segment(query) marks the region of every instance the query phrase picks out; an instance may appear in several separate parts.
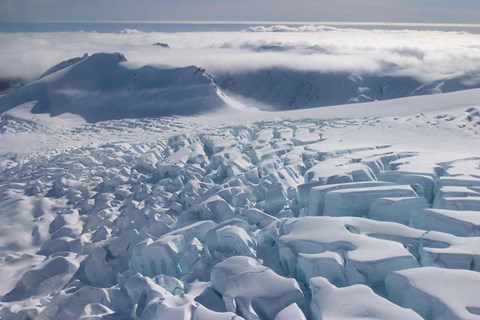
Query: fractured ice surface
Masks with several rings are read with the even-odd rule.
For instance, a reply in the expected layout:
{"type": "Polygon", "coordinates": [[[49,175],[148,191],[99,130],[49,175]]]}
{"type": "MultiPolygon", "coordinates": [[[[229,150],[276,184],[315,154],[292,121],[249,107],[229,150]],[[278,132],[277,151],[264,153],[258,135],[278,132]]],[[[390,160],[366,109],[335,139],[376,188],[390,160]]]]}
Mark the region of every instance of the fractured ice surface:
{"type": "Polygon", "coordinates": [[[357,189],[347,189],[330,191],[326,194],[325,199],[324,215],[331,216],[365,216],[367,215],[372,204],[379,199],[384,198],[392,198],[417,197],[417,195],[413,189],[408,185],[388,185],[384,186],[365,187],[357,189]]]}
{"type": "Polygon", "coordinates": [[[431,203],[433,199],[434,188],[436,176],[436,174],[431,172],[413,172],[407,172],[398,170],[396,171],[385,171],[380,173],[379,178],[384,181],[388,181],[393,182],[399,184],[406,184],[415,185],[421,188],[422,196],[426,198],[429,203],[431,203]]]}
{"type": "Polygon", "coordinates": [[[3,297],[2,301],[15,301],[46,294],[52,291],[59,290],[71,280],[78,268],[78,264],[74,259],[73,261],[67,257],[57,256],[45,261],[39,265],[25,272],[20,279],[13,290],[8,293],[3,297]]]}
{"type": "Polygon", "coordinates": [[[466,211],[470,211],[478,209],[480,205],[480,197],[444,197],[436,203],[435,208],[451,210],[466,211]]]}
{"type": "Polygon", "coordinates": [[[102,287],[109,287],[115,284],[117,280],[117,273],[123,272],[128,266],[135,244],[141,239],[135,229],[127,232],[121,237],[115,238],[110,241],[106,241],[102,246],[98,246],[93,249],[85,261],[85,275],[91,285],[102,287]]]}
{"type": "Polygon", "coordinates": [[[396,319],[400,320],[405,319],[423,319],[420,316],[411,310],[402,308],[377,295],[368,287],[364,285],[354,285],[344,288],[338,288],[328,282],[325,278],[320,277],[310,278],[310,288],[312,295],[311,305],[312,315],[314,319],[353,319],[396,319]]]}
{"type": "Polygon", "coordinates": [[[407,225],[409,224],[410,216],[410,212],[421,209],[428,208],[428,203],[425,198],[415,197],[400,197],[396,198],[380,198],[374,201],[371,205],[367,216],[371,219],[383,221],[389,221],[401,223],[407,225]]]}
{"type": "Polygon", "coordinates": [[[448,186],[453,186],[474,187],[480,187],[480,178],[478,178],[468,175],[459,175],[461,176],[445,177],[440,177],[436,185],[437,189],[437,190],[443,187],[448,186]]]}
{"type": "MultiPolygon", "coordinates": [[[[352,218],[314,217],[306,217],[299,219],[287,220],[281,227],[278,241],[281,263],[288,274],[295,275],[298,271],[303,274],[302,278],[307,279],[316,276],[327,276],[331,282],[341,284],[345,283],[349,285],[363,283],[373,287],[382,287],[384,279],[390,272],[407,268],[418,267],[418,262],[404,247],[401,243],[375,238],[361,233],[361,228],[357,228],[356,223],[362,223],[361,219],[352,218]],[[332,251],[333,254],[320,256],[318,254],[332,251]],[[319,266],[313,268],[318,260],[319,266]]],[[[389,231],[385,230],[387,236],[389,231]]]]}
{"type": "Polygon", "coordinates": [[[308,180],[319,180],[324,182],[324,184],[330,184],[351,182],[370,181],[375,180],[374,174],[370,168],[366,165],[362,163],[354,163],[339,167],[333,166],[329,169],[328,163],[322,163],[318,164],[307,171],[306,175],[308,180]]]}
{"type": "Polygon", "coordinates": [[[480,237],[457,237],[451,234],[432,231],[428,233],[422,238],[421,259],[420,261],[422,265],[431,266],[436,266],[444,268],[473,270],[480,271],[480,247],[478,246],[480,239],[480,237]]]}
{"type": "Polygon", "coordinates": [[[309,203],[308,214],[312,216],[319,215],[323,215],[324,211],[325,202],[325,198],[328,192],[336,190],[349,189],[363,188],[368,187],[373,187],[389,185],[391,183],[385,182],[381,182],[374,181],[370,182],[356,182],[352,183],[332,184],[322,186],[318,186],[311,188],[309,198],[309,203]]]}
{"type": "MultiPolygon", "coordinates": [[[[324,119],[296,120],[287,118],[223,125],[204,125],[178,118],[119,120],[46,128],[40,122],[17,134],[28,134],[29,130],[49,130],[47,151],[26,157],[4,156],[0,173],[0,216],[3,227],[0,236],[0,316],[6,319],[142,319],[275,319],[279,320],[348,317],[396,318],[417,319],[416,314],[387,302],[385,282],[393,272],[421,267],[478,270],[480,264],[478,246],[478,159],[454,153],[431,153],[411,142],[428,138],[424,131],[454,136],[475,150],[473,142],[463,136],[475,134],[445,120],[434,126],[426,123],[439,120],[430,114],[395,118],[324,119]],[[399,126],[404,130],[390,132],[387,126],[399,126]],[[397,139],[409,141],[400,145],[390,144],[397,139]],[[416,129],[423,134],[411,138],[416,129]]],[[[2,139],[18,128],[18,122],[8,124],[2,139]]]]}
{"type": "Polygon", "coordinates": [[[227,225],[220,228],[212,230],[207,234],[206,244],[208,245],[209,249],[220,252],[225,256],[235,256],[233,255],[250,256],[255,257],[255,245],[252,239],[244,229],[233,225],[227,225]]]}
{"type": "Polygon", "coordinates": [[[148,276],[154,276],[160,274],[165,274],[180,277],[191,271],[196,261],[199,260],[203,250],[203,245],[195,237],[189,240],[182,234],[166,235],[155,241],[148,239],[140,243],[133,249],[132,258],[129,263],[129,269],[134,272],[138,272],[148,276]]]}
{"type": "Polygon", "coordinates": [[[438,189],[435,196],[435,200],[432,206],[435,207],[442,207],[444,202],[445,198],[454,197],[480,197],[480,187],[476,187],[454,186],[443,186],[438,189]]]}
{"type": "Polygon", "coordinates": [[[295,280],[281,277],[268,268],[263,266],[257,260],[247,257],[236,256],[238,257],[232,257],[218,264],[213,268],[211,276],[213,288],[222,294],[227,310],[234,312],[237,308],[246,319],[273,319],[283,310],[290,307],[292,303],[303,304],[303,294],[295,280]]]}
{"type": "Polygon", "coordinates": [[[386,284],[388,298],[393,302],[406,308],[410,308],[426,319],[480,319],[480,301],[478,298],[480,295],[480,274],[477,272],[462,270],[450,270],[438,268],[425,267],[420,268],[398,271],[387,277],[386,284]]]}
{"type": "Polygon", "coordinates": [[[476,236],[476,237],[480,236],[480,211],[459,211],[439,209],[424,209],[413,211],[410,216],[411,225],[416,228],[444,232],[458,236],[469,237],[476,236]]]}

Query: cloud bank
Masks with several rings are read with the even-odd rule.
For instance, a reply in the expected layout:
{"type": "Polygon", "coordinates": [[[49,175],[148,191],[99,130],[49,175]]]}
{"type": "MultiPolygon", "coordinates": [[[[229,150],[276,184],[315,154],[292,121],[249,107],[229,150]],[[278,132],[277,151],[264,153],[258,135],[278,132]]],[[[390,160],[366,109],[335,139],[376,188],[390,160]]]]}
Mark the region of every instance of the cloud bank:
{"type": "Polygon", "coordinates": [[[294,27],[290,26],[278,25],[272,26],[256,26],[247,28],[244,32],[315,32],[334,31],[338,31],[343,30],[333,27],[325,26],[309,25],[294,27]]]}
{"type": "Polygon", "coordinates": [[[46,70],[61,61],[80,56],[97,52],[122,52],[129,61],[141,64],[149,63],[176,66],[198,65],[205,68],[211,73],[241,72],[269,68],[287,68],[323,72],[350,72],[369,74],[411,76],[424,81],[442,79],[480,70],[480,35],[461,32],[422,31],[400,30],[363,30],[308,26],[297,28],[295,32],[274,32],[279,30],[288,31],[289,27],[275,26],[275,28],[259,27],[251,30],[263,32],[225,32],[147,33],[130,29],[120,33],[71,32],[47,33],[0,33],[0,78],[15,77],[34,79],[46,70]],[[152,45],[157,42],[168,43],[170,50],[152,45]]]}

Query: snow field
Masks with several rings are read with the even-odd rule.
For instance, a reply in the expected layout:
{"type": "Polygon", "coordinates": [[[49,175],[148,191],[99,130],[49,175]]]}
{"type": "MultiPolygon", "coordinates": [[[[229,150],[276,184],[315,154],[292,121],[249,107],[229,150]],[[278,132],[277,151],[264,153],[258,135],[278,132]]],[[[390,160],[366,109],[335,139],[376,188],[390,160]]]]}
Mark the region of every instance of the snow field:
{"type": "Polygon", "coordinates": [[[140,319],[333,319],[337,318],[408,319],[475,319],[479,317],[478,288],[480,259],[478,231],[480,164],[474,148],[478,133],[472,107],[447,113],[385,118],[323,119],[274,119],[225,125],[193,123],[191,119],[173,118],[118,120],[45,127],[44,120],[28,122],[18,113],[3,124],[2,138],[48,131],[47,152],[1,156],[7,165],[0,170],[0,206],[3,228],[0,236],[1,316],[7,319],[140,319]],[[428,132],[451,137],[452,152],[433,149],[428,132]]]}

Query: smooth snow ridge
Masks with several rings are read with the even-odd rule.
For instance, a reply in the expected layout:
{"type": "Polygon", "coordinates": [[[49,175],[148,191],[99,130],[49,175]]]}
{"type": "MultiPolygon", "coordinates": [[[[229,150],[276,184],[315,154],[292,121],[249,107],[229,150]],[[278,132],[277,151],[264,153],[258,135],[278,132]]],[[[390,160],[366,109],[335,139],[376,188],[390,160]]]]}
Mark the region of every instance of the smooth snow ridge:
{"type": "Polygon", "coordinates": [[[140,67],[128,63],[123,55],[119,53],[98,53],[94,55],[71,59],[53,67],[47,71],[36,81],[0,98],[0,112],[4,112],[21,104],[31,101],[36,101],[32,113],[48,113],[52,116],[68,113],[78,114],[90,122],[113,119],[153,117],[175,115],[190,115],[214,111],[227,107],[213,81],[204,69],[194,66],[179,68],[149,65],[140,67]]]}
{"type": "MultiPolygon", "coordinates": [[[[61,126],[58,118],[33,118],[14,109],[2,118],[0,137],[6,141],[45,134],[46,151],[25,156],[9,154],[5,145],[2,158],[6,165],[0,170],[0,216],[2,227],[0,238],[0,316],[6,319],[284,319],[474,319],[480,319],[478,293],[480,278],[479,230],[480,218],[480,157],[477,153],[480,115],[478,108],[471,107],[460,110],[386,118],[324,119],[272,119],[225,125],[199,123],[201,118],[121,119],[90,124],[70,119],[61,126]]],[[[66,76],[87,59],[78,61],[41,79],[55,81],[54,76],[66,76]]],[[[191,69],[169,71],[177,82],[178,71],[186,77],[181,81],[191,81],[191,69]]],[[[112,62],[123,73],[136,72],[112,62]]],[[[96,58],[122,60],[118,54],[96,58]]]]}

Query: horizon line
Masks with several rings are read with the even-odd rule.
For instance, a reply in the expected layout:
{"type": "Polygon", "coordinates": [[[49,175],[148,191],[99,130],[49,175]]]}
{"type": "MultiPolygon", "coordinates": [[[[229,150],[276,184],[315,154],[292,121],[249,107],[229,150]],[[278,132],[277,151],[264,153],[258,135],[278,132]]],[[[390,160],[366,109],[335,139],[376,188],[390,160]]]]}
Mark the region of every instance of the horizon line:
{"type": "Polygon", "coordinates": [[[346,22],[336,21],[332,22],[320,21],[279,21],[257,20],[40,20],[36,21],[0,21],[0,23],[107,23],[133,23],[138,24],[142,23],[147,24],[229,24],[233,25],[250,24],[285,25],[315,25],[338,26],[393,26],[406,27],[410,26],[423,27],[455,27],[480,28],[480,24],[468,23],[450,23],[420,22],[346,22]]]}

